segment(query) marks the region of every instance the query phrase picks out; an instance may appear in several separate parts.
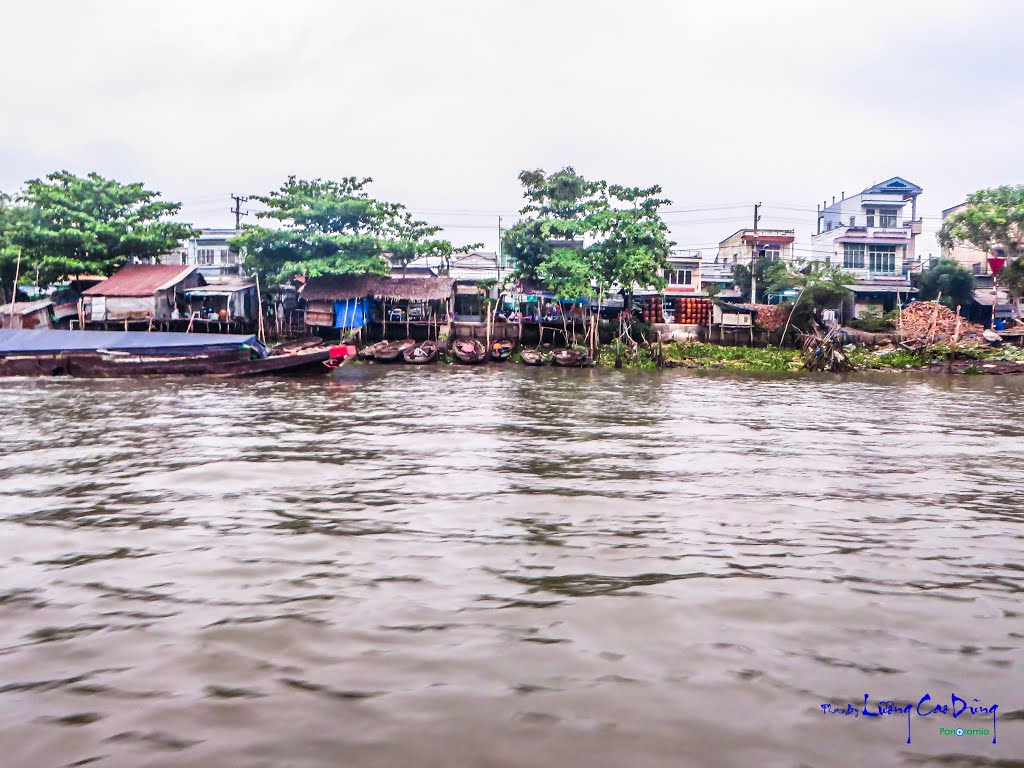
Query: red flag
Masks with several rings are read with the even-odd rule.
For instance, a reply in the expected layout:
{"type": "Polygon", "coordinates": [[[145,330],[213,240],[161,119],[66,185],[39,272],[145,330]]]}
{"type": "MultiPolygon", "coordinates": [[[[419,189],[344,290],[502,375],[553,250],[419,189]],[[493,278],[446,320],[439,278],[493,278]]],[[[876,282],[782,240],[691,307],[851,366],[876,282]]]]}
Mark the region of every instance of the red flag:
{"type": "Polygon", "coordinates": [[[1006,261],[1006,258],[994,257],[989,257],[988,262],[993,274],[997,276],[1003,267],[1006,261]]]}

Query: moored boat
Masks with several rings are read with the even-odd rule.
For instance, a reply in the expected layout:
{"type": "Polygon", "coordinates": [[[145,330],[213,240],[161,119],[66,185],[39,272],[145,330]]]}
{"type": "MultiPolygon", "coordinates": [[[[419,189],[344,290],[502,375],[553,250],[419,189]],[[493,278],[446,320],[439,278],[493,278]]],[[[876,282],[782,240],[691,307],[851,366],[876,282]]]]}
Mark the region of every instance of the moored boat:
{"type": "Polygon", "coordinates": [[[374,360],[381,362],[392,362],[401,359],[403,352],[417,345],[414,339],[403,339],[403,340],[392,342],[382,346],[377,346],[374,351],[374,360]]]}
{"type": "Polygon", "coordinates": [[[470,338],[459,338],[454,341],[452,345],[452,352],[459,361],[466,364],[474,364],[484,362],[486,357],[486,351],[483,344],[478,340],[470,338]]]}
{"type": "Polygon", "coordinates": [[[553,352],[553,361],[555,365],[563,367],[586,367],[591,365],[591,359],[589,355],[585,350],[571,349],[558,349],[553,352]]]}
{"type": "Polygon", "coordinates": [[[0,376],[70,376],[92,378],[171,376],[209,376],[232,377],[285,373],[323,373],[341,364],[355,353],[349,345],[333,347],[304,340],[269,349],[254,336],[213,334],[47,330],[0,330],[0,376]]]}
{"type": "Polygon", "coordinates": [[[521,353],[521,360],[523,364],[530,366],[539,366],[546,365],[551,359],[549,355],[546,355],[538,350],[530,349],[523,349],[521,353]]]}
{"type": "Polygon", "coordinates": [[[385,341],[380,341],[373,344],[369,344],[358,351],[358,356],[360,359],[369,360],[374,358],[375,351],[386,346],[391,342],[385,341]]]}
{"type": "Polygon", "coordinates": [[[515,344],[512,340],[502,339],[493,341],[489,350],[490,358],[497,362],[502,362],[508,360],[514,350],[515,344]]]}
{"type": "Polygon", "coordinates": [[[404,362],[414,364],[427,364],[435,361],[438,355],[439,347],[438,342],[434,340],[427,340],[423,342],[407,349],[402,353],[404,362]]]}

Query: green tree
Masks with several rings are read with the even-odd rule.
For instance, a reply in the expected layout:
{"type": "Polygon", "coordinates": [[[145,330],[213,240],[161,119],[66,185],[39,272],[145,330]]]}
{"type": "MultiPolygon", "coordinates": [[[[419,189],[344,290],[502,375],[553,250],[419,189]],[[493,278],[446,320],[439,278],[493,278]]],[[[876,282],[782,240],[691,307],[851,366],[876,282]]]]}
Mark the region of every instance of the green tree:
{"type": "Polygon", "coordinates": [[[769,292],[794,286],[795,281],[786,279],[789,272],[788,268],[781,262],[760,255],[754,261],[752,265],[736,264],[733,268],[733,281],[735,286],[742,294],[742,301],[759,304],[764,303],[769,292]],[[751,295],[751,273],[752,269],[756,279],[757,295],[752,302],[751,295]]]}
{"type": "Polygon", "coordinates": [[[793,301],[782,304],[788,314],[788,321],[782,332],[782,340],[791,339],[795,334],[812,332],[814,322],[821,323],[823,310],[837,308],[852,295],[846,284],[850,277],[835,265],[815,263],[805,271],[794,274],[794,287],[799,290],[799,294],[793,301]]]}
{"type": "Polygon", "coordinates": [[[914,283],[919,292],[918,298],[927,301],[937,300],[941,293],[940,301],[951,309],[966,305],[972,300],[975,287],[975,279],[971,271],[952,259],[940,259],[935,265],[915,276],[914,283]]]}
{"type": "Polygon", "coordinates": [[[663,273],[672,243],[668,239],[668,230],[658,211],[670,202],[659,197],[662,190],[657,186],[645,188],[619,186],[583,178],[571,166],[549,175],[542,170],[524,171],[519,174],[527,202],[521,211],[523,219],[503,234],[504,250],[516,264],[516,277],[539,280],[547,285],[561,298],[572,299],[603,294],[616,286],[629,299],[635,285],[663,288],[665,283],[663,273]]]}
{"type": "Polygon", "coordinates": [[[1005,265],[998,275],[998,285],[1006,290],[1013,304],[1017,304],[1024,294],[1024,260],[1019,258],[1005,265]]]}
{"type": "Polygon", "coordinates": [[[479,245],[455,248],[450,242],[435,237],[442,229],[413,218],[403,205],[371,198],[366,189],[373,179],[349,177],[336,181],[316,179],[304,180],[291,176],[279,189],[255,198],[266,207],[256,217],[277,222],[277,227],[250,226],[230,242],[231,247],[244,252],[247,269],[261,275],[270,286],[296,276],[387,274],[392,262],[404,266],[419,257],[432,256],[444,261],[454,253],[471,250],[479,245]]]}
{"type": "Polygon", "coordinates": [[[613,286],[620,286],[629,301],[634,285],[662,290],[666,284],[664,273],[673,242],[668,239],[668,228],[659,214],[659,208],[671,204],[669,200],[661,198],[662,188],[657,185],[645,188],[610,185],[608,189],[608,207],[595,213],[591,218],[598,239],[592,248],[599,294],[613,286]]]}
{"type": "Polygon", "coordinates": [[[997,247],[1001,248],[1008,259],[1013,260],[1024,254],[1024,184],[979,190],[968,196],[966,208],[949,216],[944,222],[937,236],[941,245],[947,248],[959,243],[970,243],[988,252],[997,247]]]}
{"type": "Polygon", "coordinates": [[[20,210],[13,205],[9,195],[0,193],[0,304],[6,303],[11,296],[16,273],[19,249],[13,242],[15,232],[19,225],[20,210]]]}
{"type": "MultiPolygon", "coordinates": [[[[503,249],[515,265],[515,275],[521,278],[547,281],[551,276],[546,274],[547,262],[556,258],[556,249],[579,251],[585,236],[594,231],[591,215],[608,207],[602,194],[607,186],[604,182],[587,180],[569,166],[549,175],[542,170],[524,170],[518,175],[526,203],[520,211],[522,219],[503,233],[503,249]]],[[[564,253],[557,257],[562,262],[572,255],[564,253]]],[[[551,264],[551,272],[560,272],[564,266],[556,268],[551,264]]]]}
{"type": "Polygon", "coordinates": [[[22,249],[23,271],[31,270],[43,285],[68,275],[89,274],[108,275],[131,260],[150,260],[172,249],[180,240],[195,234],[191,226],[165,220],[180,211],[180,204],[158,200],[160,193],[145,189],[142,183],[121,183],[92,173],[80,178],[64,170],[39,179],[29,180],[14,202],[5,206],[3,241],[8,261],[11,249],[22,249]]]}

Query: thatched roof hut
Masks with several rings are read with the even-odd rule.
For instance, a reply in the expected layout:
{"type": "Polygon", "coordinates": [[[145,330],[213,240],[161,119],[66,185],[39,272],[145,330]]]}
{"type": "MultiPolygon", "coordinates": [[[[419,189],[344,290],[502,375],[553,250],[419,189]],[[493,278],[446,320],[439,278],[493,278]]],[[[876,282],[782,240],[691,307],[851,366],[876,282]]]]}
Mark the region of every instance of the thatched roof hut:
{"type": "Polygon", "coordinates": [[[345,276],[343,277],[323,277],[309,278],[300,291],[300,296],[310,302],[332,301],[339,300],[344,301],[368,297],[393,301],[403,300],[416,301],[440,301],[449,299],[453,293],[455,280],[447,277],[407,277],[403,278],[372,276],[345,276]]]}

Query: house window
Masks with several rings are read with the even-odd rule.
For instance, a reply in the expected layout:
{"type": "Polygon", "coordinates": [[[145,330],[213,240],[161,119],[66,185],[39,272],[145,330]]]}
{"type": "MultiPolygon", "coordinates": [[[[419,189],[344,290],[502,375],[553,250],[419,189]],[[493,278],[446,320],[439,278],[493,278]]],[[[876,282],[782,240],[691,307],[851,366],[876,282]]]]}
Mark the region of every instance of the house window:
{"type": "Polygon", "coordinates": [[[228,253],[227,249],[220,249],[220,264],[224,264],[228,263],[228,253]]]}
{"type": "Polygon", "coordinates": [[[865,245],[862,244],[844,243],[843,269],[863,269],[865,266],[865,245]]]}
{"type": "Polygon", "coordinates": [[[228,250],[227,255],[227,259],[229,264],[237,264],[237,253],[232,250],[228,250]]]}
{"type": "Polygon", "coordinates": [[[896,245],[877,245],[871,244],[868,254],[870,271],[874,272],[891,273],[896,271],[895,263],[896,245]]]}
{"type": "Polygon", "coordinates": [[[850,216],[849,219],[849,224],[850,228],[855,226],[856,217],[854,216],[850,216]]]}
{"type": "Polygon", "coordinates": [[[758,244],[758,257],[773,260],[779,260],[781,257],[781,245],[776,243],[769,243],[765,244],[758,244]]]}
{"type": "Polygon", "coordinates": [[[482,297],[478,294],[457,294],[455,297],[455,304],[454,308],[456,315],[471,316],[479,316],[482,310],[482,297]]]}
{"type": "Polygon", "coordinates": [[[214,249],[197,249],[197,265],[212,265],[214,262],[214,249]]]}
{"type": "Polygon", "coordinates": [[[686,269],[667,269],[664,273],[665,279],[669,285],[683,285],[688,286],[692,284],[692,270],[686,269]]]}
{"type": "Polygon", "coordinates": [[[868,227],[875,227],[875,208],[867,208],[866,211],[866,223],[868,227]]]}
{"type": "Polygon", "coordinates": [[[879,226],[881,227],[892,228],[897,226],[897,218],[898,210],[893,208],[891,209],[879,209],[879,226]]]}
{"type": "Polygon", "coordinates": [[[181,264],[183,265],[187,265],[188,263],[188,259],[187,252],[181,252],[180,255],[181,264]]]}

